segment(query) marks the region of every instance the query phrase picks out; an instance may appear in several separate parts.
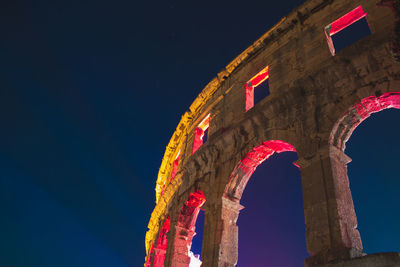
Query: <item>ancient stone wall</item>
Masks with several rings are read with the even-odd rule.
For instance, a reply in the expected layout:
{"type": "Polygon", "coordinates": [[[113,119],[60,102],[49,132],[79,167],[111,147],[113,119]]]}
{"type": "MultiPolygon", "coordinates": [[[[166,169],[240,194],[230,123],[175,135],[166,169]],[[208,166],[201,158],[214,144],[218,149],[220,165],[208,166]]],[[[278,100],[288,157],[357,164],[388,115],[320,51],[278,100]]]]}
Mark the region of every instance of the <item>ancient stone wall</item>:
{"type": "Polygon", "coordinates": [[[350,160],[344,153],[345,144],[355,127],[372,113],[387,108],[400,108],[400,82],[400,66],[397,60],[396,43],[399,39],[395,29],[398,22],[397,1],[355,0],[309,0],[283,19],[235,59],[208,84],[183,116],[166,149],[157,179],[156,194],[157,203],[150,219],[145,241],[147,253],[145,266],[189,266],[190,258],[188,254],[194,232],[193,228],[200,206],[205,210],[205,224],[201,259],[203,266],[236,266],[238,251],[238,229],[236,221],[242,208],[240,198],[248,180],[256,167],[274,153],[297,150],[299,159],[297,163],[301,170],[307,246],[310,258],[304,260],[307,266],[361,266],[400,266],[400,258],[398,253],[364,256],[347,175],[347,164],[350,160]],[[365,14],[372,34],[331,55],[326,26],[360,6],[365,14]],[[269,95],[246,112],[246,89],[253,77],[268,66],[269,95]],[[199,126],[203,132],[208,127],[208,140],[193,153],[193,144],[199,126]],[[209,114],[210,118],[205,127],[204,120],[209,114]]]}

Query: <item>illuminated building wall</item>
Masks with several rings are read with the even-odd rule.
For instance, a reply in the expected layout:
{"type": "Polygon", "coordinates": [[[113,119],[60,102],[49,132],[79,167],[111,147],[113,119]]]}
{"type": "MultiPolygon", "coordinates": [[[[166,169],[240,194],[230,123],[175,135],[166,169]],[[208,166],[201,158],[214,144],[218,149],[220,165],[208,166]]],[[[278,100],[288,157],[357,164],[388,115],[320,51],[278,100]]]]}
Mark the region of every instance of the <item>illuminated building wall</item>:
{"type": "Polygon", "coordinates": [[[297,151],[299,158],[297,162],[302,174],[307,250],[311,256],[306,261],[307,266],[322,266],[329,262],[336,262],[342,266],[365,266],[372,262],[382,264],[377,266],[395,266],[400,264],[400,256],[395,253],[364,256],[347,177],[347,166],[348,158],[344,153],[344,145],[356,126],[378,108],[399,108],[400,76],[400,66],[397,60],[397,42],[400,38],[394,28],[399,21],[396,1],[310,0],[285,17],[230,63],[203,89],[182,117],[165,151],[156,182],[156,205],[149,222],[145,241],[147,254],[145,266],[189,266],[191,239],[195,233],[194,225],[200,205],[205,212],[205,226],[201,259],[203,266],[236,266],[238,252],[236,221],[242,208],[240,204],[241,193],[255,168],[272,154],[284,151],[297,151]],[[366,20],[370,34],[349,44],[340,51],[336,51],[333,38],[362,19],[366,20]],[[254,104],[254,89],[267,80],[269,87],[269,94],[254,104]],[[203,141],[204,130],[208,130],[207,143],[203,141]],[[170,226],[167,232],[165,224],[167,218],[170,226]],[[187,204],[195,198],[197,205],[187,204]]]}

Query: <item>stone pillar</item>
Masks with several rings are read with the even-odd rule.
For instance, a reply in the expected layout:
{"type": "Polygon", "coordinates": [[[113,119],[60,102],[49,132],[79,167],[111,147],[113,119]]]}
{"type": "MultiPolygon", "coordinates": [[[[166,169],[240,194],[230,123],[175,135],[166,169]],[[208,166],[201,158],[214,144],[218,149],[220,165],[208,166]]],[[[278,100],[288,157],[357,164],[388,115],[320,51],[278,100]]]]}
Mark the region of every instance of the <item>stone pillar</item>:
{"type": "Polygon", "coordinates": [[[206,210],[205,219],[204,238],[202,256],[203,266],[212,267],[235,267],[238,259],[238,227],[236,224],[240,210],[244,208],[237,202],[224,197],[222,197],[222,201],[213,207],[213,210],[206,210]]]}
{"type": "Polygon", "coordinates": [[[244,207],[237,202],[235,202],[223,197],[222,200],[222,209],[221,214],[223,224],[222,225],[222,234],[220,246],[218,263],[218,267],[232,267],[236,266],[238,259],[238,227],[236,224],[239,214],[239,213],[244,207]]]}
{"type": "Polygon", "coordinates": [[[189,267],[190,261],[190,251],[193,238],[195,234],[195,224],[201,207],[205,202],[205,195],[200,191],[198,190],[189,194],[188,200],[184,204],[181,210],[176,223],[175,228],[173,242],[172,254],[168,253],[167,257],[168,265],[171,258],[171,264],[166,266],[179,267],[189,267]]]}
{"type": "Polygon", "coordinates": [[[154,250],[154,261],[152,266],[155,267],[164,267],[164,262],[166,254],[166,249],[162,249],[156,248],[154,250]]]}
{"type": "Polygon", "coordinates": [[[146,262],[145,263],[145,267],[151,267],[152,262],[154,258],[154,251],[153,244],[152,244],[149,252],[147,256],[146,262]]]}
{"type": "Polygon", "coordinates": [[[166,255],[164,262],[164,266],[171,266],[173,256],[174,252],[174,242],[176,235],[176,227],[172,226],[177,224],[177,220],[173,213],[170,215],[171,221],[170,220],[171,224],[170,230],[167,234],[167,239],[171,241],[167,244],[166,255]]]}
{"type": "Polygon", "coordinates": [[[306,266],[316,266],[330,261],[342,259],[348,259],[362,255],[362,247],[360,237],[356,225],[356,218],[352,201],[347,175],[347,163],[349,159],[343,152],[335,151],[331,152],[326,148],[318,151],[313,157],[306,160],[300,157],[298,162],[301,167],[304,208],[305,216],[307,248],[311,256],[306,261],[306,266]]]}
{"type": "Polygon", "coordinates": [[[189,267],[190,261],[189,253],[190,251],[192,240],[194,236],[196,233],[191,229],[184,228],[179,226],[175,226],[175,231],[176,231],[174,243],[174,250],[172,256],[172,260],[171,267],[189,267]]]}
{"type": "Polygon", "coordinates": [[[355,213],[353,201],[349,183],[347,164],[352,160],[342,151],[331,145],[330,150],[330,156],[332,172],[336,193],[337,202],[341,229],[344,243],[347,248],[351,248],[355,254],[354,256],[358,256],[363,249],[359,232],[357,228],[357,218],[355,213]]]}

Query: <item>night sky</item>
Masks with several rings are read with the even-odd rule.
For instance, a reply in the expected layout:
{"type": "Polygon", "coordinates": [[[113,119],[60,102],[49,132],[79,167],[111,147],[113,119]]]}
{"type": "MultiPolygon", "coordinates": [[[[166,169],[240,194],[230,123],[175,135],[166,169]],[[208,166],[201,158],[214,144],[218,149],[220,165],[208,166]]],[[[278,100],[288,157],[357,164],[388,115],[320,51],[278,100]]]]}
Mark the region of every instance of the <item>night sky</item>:
{"type": "MultiPolygon", "coordinates": [[[[155,203],[154,187],[157,174],[165,148],[182,115],[205,85],[227,64],[280,19],[303,1],[217,1],[111,1],[21,1],[5,0],[0,7],[0,209],[0,267],[112,267],[144,266],[144,238],[151,212],[155,203]]],[[[360,228],[368,252],[399,250],[399,231],[396,227],[400,222],[395,203],[399,203],[399,111],[380,113],[360,126],[350,140],[346,151],[354,161],[349,167],[351,185],[356,188],[360,228]]],[[[246,208],[238,224],[243,228],[252,228],[240,224],[245,221],[245,213],[254,209],[245,198],[253,189],[252,183],[279,178],[270,185],[278,187],[287,184],[293,195],[289,199],[282,191],[276,193],[288,207],[293,201],[293,213],[272,215],[273,210],[259,214],[261,221],[276,217],[283,225],[288,218],[298,223],[295,233],[280,242],[280,252],[274,253],[294,260],[286,266],[301,266],[300,255],[304,255],[304,228],[301,210],[301,197],[299,172],[291,163],[296,155],[280,155],[266,164],[279,163],[264,175],[269,179],[258,179],[254,173],[242,201],[246,208]],[[293,241],[292,248],[283,246],[293,241]],[[291,250],[296,246],[300,249],[295,253],[291,250]]],[[[274,238],[265,238],[266,245],[261,248],[254,242],[240,240],[240,246],[254,253],[276,250],[274,238]]],[[[252,266],[274,266],[272,258],[269,265],[264,262],[252,266]]],[[[240,260],[248,256],[245,249],[239,255],[240,260]]],[[[277,224],[271,221],[270,231],[277,224]]],[[[251,266],[240,262],[241,267],[251,266]]]]}
{"type": "Polygon", "coordinates": [[[239,233],[239,255],[238,266],[243,267],[250,266],[254,267],[273,266],[302,266],[303,260],[309,256],[306,250],[304,215],[302,200],[301,181],[300,170],[292,163],[298,159],[296,152],[284,152],[286,153],[275,154],[258,166],[256,170],[251,177],[246,187],[242,198],[241,203],[245,208],[241,211],[238,219],[239,233]]]}

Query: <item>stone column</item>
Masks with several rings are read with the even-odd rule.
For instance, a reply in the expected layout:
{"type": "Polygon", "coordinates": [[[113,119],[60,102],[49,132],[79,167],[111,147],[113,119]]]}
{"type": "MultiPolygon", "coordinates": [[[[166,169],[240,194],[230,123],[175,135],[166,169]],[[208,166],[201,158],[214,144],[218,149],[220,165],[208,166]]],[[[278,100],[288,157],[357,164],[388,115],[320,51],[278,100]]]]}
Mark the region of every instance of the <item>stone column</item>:
{"type": "Polygon", "coordinates": [[[189,267],[190,261],[189,253],[191,246],[192,240],[194,236],[196,233],[191,229],[184,228],[179,226],[175,226],[175,231],[174,250],[172,256],[172,260],[171,267],[189,267]]]}
{"type": "Polygon", "coordinates": [[[222,227],[222,234],[219,253],[218,267],[232,267],[236,266],[238,259],[238,227],[236,224],[239,214],[239,213],[244,207],[237,202],[235,202],[223,197],[222,200],[222,210],[221,214],[223,224],[222,227]]]}
{"type": "Polygon", "coordinates": [[[190,259],[189,255],[193,238],[195,234],[195,224],[201,207],[205,202],[205,195],[200,191],[198,190],[189,194],[188,200],[184,203],[182,208],[179,214],[178,219],[175,226],[175,231],[173,241],[173,245],[172,256],[168,250],[167,260],[171,259],[171,267],[188,267],[190,263],[190,259]]]}
{"type": "Polygon", "coordinates": [[[240,210],[244,208],[237,202],[224,197],[223,196],[221,202],[213,207],[213,210],[206,210],[205,219],[204,238],[202,256],[203,266],[212,267],[235,267],[238,259],[238,227],[236,224],[240,210]]]}
{"type": "Polygon", "coordinates": [[[164,267],[164,262],[166,254],[166,249],[164,249],[154,248],[154,261],[152,266],[155,267],[164,267]]]}
{"type": "Polygon", "coordinates": [[[334,260],[354,258],[362,255],[362,247],[360,237],[356,227],[356,219],[347,177],[347,168],[346,164],[349,158],[342,153],[335,151],[330,153],[328,147],[321,149],[310,158],[305,159],[301,157],[300,152],[298,162],[301,167],[304,208],[305,216],[307,248],[311,256],[306,261],[306,266],[316,266],[334,260]]]}
{"type": "Polygon", "coordinates": [[[145,263],[145,267],[151,267],[152,262],[154,258],[154,251],[153,244],[152,244],[148,255],[147,258],[146,262],[145,263]]]}
{"type": "Polygon", "coordinates": [[[331,145],[330,150],[330,160],[337,201],[339,217],[340,218],[339,222],[341,227],[341,233],[346,248],[351,248],[353,251],[351,256],[357,256],[361,253],[363,249],[359,232],[357,228],[357,218],[355,213],[353,201],[349,183],[347,164],[352,160],[342,151],[331,145]]]}
{"type": "Polygon", "coordinates": [[[171,221],[170,220],[171,224],[170,230],[167,234],[167,239],[169,240],[166,251],[166,256],[164,262],[164,266],[171,266],[172,260],[174,253],[174,242],[176,235],[176,227],[173,226],[177,224],[177,220],[175,215],[173,214],[170,215],[171,221]]]}

